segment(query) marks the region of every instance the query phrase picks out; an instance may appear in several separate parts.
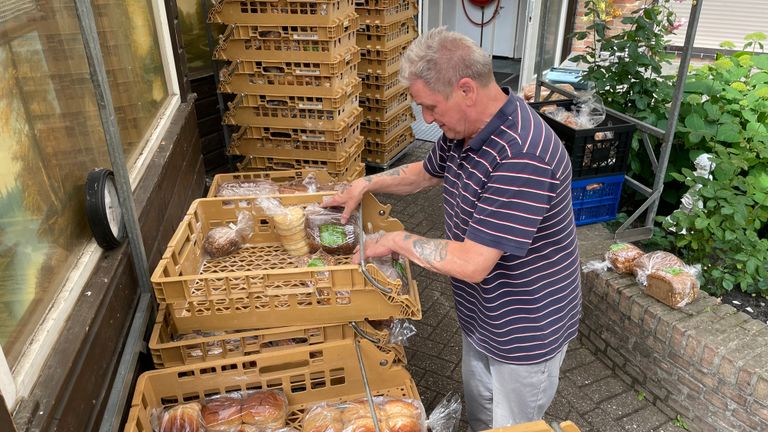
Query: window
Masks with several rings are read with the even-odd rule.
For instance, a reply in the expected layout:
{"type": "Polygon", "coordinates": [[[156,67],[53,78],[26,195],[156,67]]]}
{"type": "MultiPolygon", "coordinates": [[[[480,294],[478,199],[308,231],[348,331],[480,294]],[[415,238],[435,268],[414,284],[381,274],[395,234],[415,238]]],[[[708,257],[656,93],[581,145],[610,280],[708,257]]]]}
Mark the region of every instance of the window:
{"type": "MultiPolygon", "coordinates": [[[[28,376],[26,380],[17,379],[19,374],[36,374],[34,360],[41,365],[51,344],[29,345],[31,337],[47,321],[53,337],[74,301],[86,277],[77,277],[74,272],[86,270],[89,254],[96,253],[84,213],[84,179],[91,168],[109,166],[108,153],[75,8],[75,0],[3,0],[0,6],[0,107],[0,292],[0,347],[18,382],[34,382],[28,376]],[[69,286],[65,296],[61,288],[69,286]]],[[[129,168],[141,163],[143,154],[156,143],[170,111],[178,106],[177,88],[162,7],[151,0],[93,0],[92,5],[124,151],[129,168]]],[[[9,394],[23,394],[29,389],[19,388],[9,394]]]]}

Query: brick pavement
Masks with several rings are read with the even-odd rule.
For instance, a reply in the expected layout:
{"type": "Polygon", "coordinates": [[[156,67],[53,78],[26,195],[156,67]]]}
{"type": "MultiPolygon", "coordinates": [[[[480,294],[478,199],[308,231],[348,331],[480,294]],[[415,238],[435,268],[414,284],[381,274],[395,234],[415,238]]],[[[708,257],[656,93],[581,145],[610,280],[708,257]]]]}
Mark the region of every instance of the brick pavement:
{"type": "MultiPolygon", "coordinates": [[[[663,432],[682,431],[670,418],[654,406],[597,358],[577,339],[570,344],[561,372],[560,385],[554,401],[545,415],[547,421],[573,420],[583,431],[612,432],[628,431],[639,432],[663,432]]],[[[450,286],[447,278],[414,266],[414,276],[419,285],[424,319],[414,323],[418,333],[409,339],[407,348],[408,368],[417,384],[421,397],[429,413],[449,390],[462,394],[461,359],[461,337],[454,311],[450,286]]],[[[420,235],[443,238],[443,214],[439,187],[410,196],[378,195],[381,201],[392,205],[391,215],[401,220],[408,230],[420,235]]],[[[432,143],[420,140],[397,164],[404,164],[421,160],[431,147],[432,143]]],[[[595,238],[588,237],[581,241],[582,249],[595,243],[595,238]]],[[[463,414],[459,432],[467,430],[466,418],[463,414]]],[[[580,229],[580,240],[583,233],[588,232],[580,229]]]]}

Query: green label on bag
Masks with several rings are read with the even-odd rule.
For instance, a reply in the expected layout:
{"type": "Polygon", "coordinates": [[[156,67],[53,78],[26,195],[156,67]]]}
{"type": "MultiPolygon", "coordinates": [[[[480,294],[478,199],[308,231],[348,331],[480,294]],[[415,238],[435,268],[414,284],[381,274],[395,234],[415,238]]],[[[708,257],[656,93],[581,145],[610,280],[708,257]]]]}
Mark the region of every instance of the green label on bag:
{"type": "Polygon", "coordinates": [[[321,267],[326,265],[324,261],[322,259],[318,258],[313,258],[307,262],[307,267],[321,267]]]}
{"type": "Polygon", "coordinates": [[[324,224],[326,225],[321,225],[319,230],[320,234],[320,243],[325,246],[334,247],[344,244],[347,240],[346,232],[343,226],[338,225],[324,224]]]}
{"type": "Polygon", "coordinates": [[[668,268],[664,268],[663,271],[673,276],[676,276],[686,271],[678,267],[670,267],[668,268]]]}
{"type": "Polygon", "coordinates": [[[393,262],[393,266],[400,276],[404,279],[406,278],[406,274],[405,269],[402,263],[398,260],[394,260],[393,262]]]}
{"type": "Polygon", "coordinates": [[[618,243],[611,245],[609,248],[611,252],[615,252],[616,251],[621,250],[627,247],[627,244],[625,243],[618,243]]]}

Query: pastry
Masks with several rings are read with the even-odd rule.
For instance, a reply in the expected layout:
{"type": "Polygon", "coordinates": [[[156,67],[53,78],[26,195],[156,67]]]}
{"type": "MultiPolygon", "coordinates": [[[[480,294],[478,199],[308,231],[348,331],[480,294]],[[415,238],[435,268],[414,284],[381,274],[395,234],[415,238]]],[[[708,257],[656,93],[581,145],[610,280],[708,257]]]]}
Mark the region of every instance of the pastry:
{"type": "Polygon", "coordinates": [[[241,401],[239,397],[235,397],[225,395],[217,397],[209,398],[205,403],[202,409],[202,413],[203,421],[208,432],[229,432],[235,428],[242,424],[241,411],[241,401]]]}
{"type": "Polygon", "coordinates": [[[287,410],[287,401],[283,393],[273,390],[255,391],[243,399],[242,412],[243,423],[257,426],[263,428],[280,428],[285,426],[287,410]]]}
{"type": "Polygon", "coordinates": [[[174,406],[163,413],[160,426],[160,432],[203,432],[204,430],[201,424],[201,407],[200,403],[194,402],[174,406]]]}
{"type": "Polygon", "coordinates": [[[302,422],[303,426],[302,432],[341,432],[343,429],[341,410],[337,406],[321,404],[307,411],[302,422]]]}
{"type": "Polygon", "coordinates": [[[609,250],[605,253],[605,258],[618,273],[632,273],[635,260],[645,254],[644,252],[630,243],[617,243],[610,246],[609,250]]]}

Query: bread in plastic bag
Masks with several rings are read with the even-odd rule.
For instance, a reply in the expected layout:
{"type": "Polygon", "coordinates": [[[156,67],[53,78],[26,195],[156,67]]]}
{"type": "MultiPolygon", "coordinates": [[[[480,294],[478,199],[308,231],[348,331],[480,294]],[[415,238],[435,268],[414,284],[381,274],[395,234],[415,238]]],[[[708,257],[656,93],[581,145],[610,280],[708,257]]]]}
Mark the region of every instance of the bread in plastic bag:
{"type": "MultiPolygon", "coordinates": [[[[210,332],[196,331],[192,333],[179,335],[174,338],[174,342],[183,341],[189,341],[197,339],[223,335],[227,333],[225,332],[216,331],[210,332]]],[[[224,343],[220,340],[205,341],[204,347],[206,356],[214,356],[221,355],[224,350],[224,343]]],[[[198,358],[203,357],[204,354],[202,348],[198,347],[185,350],[185,355],[191,358],[198,358]]],[[[239,339],[234,340],[239,344],[239,339]]]]}
{"type": "Polygon", "coordinates": [[[277,184],[270,180],[260,179],[252,180],[235,180],[224,182],[217,188],[215,197],[255,197],[269,195],[275,195],[279,193],[279,188],[277,184]]]}
{"type": "Polygon", "coordinates": [[[615,271],[619,273],[633,273],[634,265],[635,260],[646,254],[642,250],[630,243],[616,243],[611,245],[605,255],[605,259],[609,262],[615,271]]]}
{"type": "Polygon", "coordinates": [[[236,393],[218,395],[207,398],[204,402],[202,410],[203,419],[207,432],[229,432],[237,429],[242,423],[242,401],[240,393],[236,393]]]}
{"type": "Polygon", "coordinates": [[[357,211],[353,211],[346,223],[341,222],[343,208],[339,207],[322,208],[317,204],[311,204],[305,208],[306,221],[305,223],[310,252],[321,250],[332,255],[351,255],[358,245],[359,232],[357,211]]]}
{"type": "Polygon", "coordinates": [[[238,219],[236,224],[231,224],[212,228],[206,235],[203,246],[205,251],[209,257],[214,259],[224,257],[233,253],[239,250],[245,242],[254,233],[254,220],[252,215],[249,211],[239,210],[237,214],[238,219]]]}
{"type": "MultiPolygon", "coordinates": [[[[323,402],[308,408],[302,421],[304,432],[375,432],[375,427],[368,399],[359,399],[354,401],[337,403],[323,402]]],[[[380,430],[384,432],[426,432],[427,423],[423,407],[419,400],[378,396],[373,398],[373,403],[380,430]]]]}
{"type": "Polygon", "coordinates": [[[368,322],[378,331],[387,331],[387,339],[384,344],[395,344],[407,346],[407,339],[416,333],[416,329],[410,319],[388,319],[386,320],[372,320],[368,322]]]}
{"type": "Polygon", "coordinates": [[[435,407],[429,416],[427,423],[431,432],[453,432],[459,423],[461,415],[462,407],[460,396],[454,392],[449,392],[435,407]]]}
{"type": "Polygon", "coordinates": [[[405,267],[404,259],[398,255],[393,254],[386,256],[368,258],[368,261],[374,265],[385,277],[391,281],[401,280],[401,287],[396,294],[401,295],[409,295],[409,285],[405,267]]]}
{"type": "Polygon", "coordinates": [[[342,432],[344,428],[342,418],[342,409],[338,404],[326,403],[321,403],[313,406],[305,412],[302,422],[302,432],[342,432]]]}
{"type": "Polygon", "coordinates": [[[678,267],[665,267],[667,268],[653,269],[647,276],[647,285],[645,289],[646,294],[662,302],[675,309],[680,308],[695,300],[699,292],[699,283],[695,275],[685,269],[678,267]]]}
{"type": "Polygon", "coordinates": [[[310,253],[308,240],[305,231],[305,216],[303,208],[299,206],[294,206],[284,207],[281,202],[273,198],[258,198],[257,203],[264,211],[268,215],[273,219],[275,230],[279,237],[282,245],[288,254],[292,256],[301,256],[310,253]]]}
{"type": "Polygon", "coordinates": [[[271,389],[269,390],[260,390],[247,392],[242,395],[242,422],[263,429],[273,429],[285,427],[288,410],[288,402],[286,397],[282,390],[271,389]]]}
{"type": "Polygon", "coordinates": [[[205,432],[201,411],[201,404],[197,402],[191,402],[177,405],[163,409],[156,409],[153,413],[151,420],[153,430],[160,432],[205,432]]]}
{"type": "Polygon", "coordinates": [[[633,264],[633,269],[637,282],[645,287],[647,279],[647,275],[654,270],[659,269],[676,267],[679,268],[684,268],[685,264],[682,260],[673,254],[665,251],[654,251],[643,255],[636,259],[633,264]]]}

